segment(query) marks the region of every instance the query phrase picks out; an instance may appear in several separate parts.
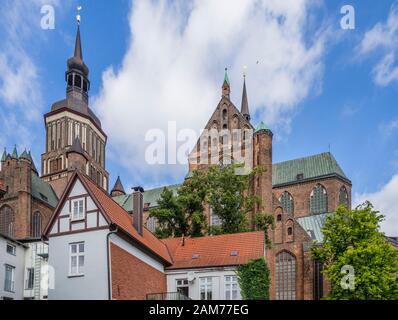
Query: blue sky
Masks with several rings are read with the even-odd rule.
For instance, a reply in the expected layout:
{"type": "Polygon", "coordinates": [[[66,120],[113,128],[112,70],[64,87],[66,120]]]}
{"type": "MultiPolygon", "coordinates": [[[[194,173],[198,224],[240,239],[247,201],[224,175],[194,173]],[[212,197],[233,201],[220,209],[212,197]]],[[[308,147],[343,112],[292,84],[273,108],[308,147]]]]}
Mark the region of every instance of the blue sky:
{"type": "Polygon", "coordinates": [[[67,59],[72,54],[76,27],[74,18],[77,4],[82,5],[82,35],[84,59],[90,70],[92,106],[101,119],[108,138],[107,168],[111,175],[111,185],[120,173],[126,188],[135,185],[153,186],[181,182],[187,167],[175,165],[151,167],[143,163],[145,129],[164,127],[167,121],[177,121],[177,127],[199,129],[204,126],[218,102],[224,67],[229,66],[233,101],[240,107],[243,64],[248,66],[247,82],[250,108],[253,114],[253,125],[264,119],[274,132],[274,163],[330,150],[352,181],[354,202],[371,199],[388,217],[384,230],[397,234],[398,170],[398,77],[396,56],[398,52],[398,16],[395,1],[304,1],[294,1],[285,5],[272,1],[229,2],[223,9],[208,1],[190,2],[163,2],[86,0],[65,2],[57,0],[6,1],[1,11],[0,36],[4,40],[0,45],[0,147],[10,149],[14,146],[31,149],[37,164],[44,149],[45,134],[42,115],[49,110],[53,102],[63,99],[65,95],[64,73],[67,59]],[[355,9],[355,30],[340,29],[340,7],[350,3],[355,9]],[[40,29],[41,6],[49,3],[55,7],[55,30],[40,29]],[[285,24],[275,24],[275,19],[285,19],[285,24]]]}

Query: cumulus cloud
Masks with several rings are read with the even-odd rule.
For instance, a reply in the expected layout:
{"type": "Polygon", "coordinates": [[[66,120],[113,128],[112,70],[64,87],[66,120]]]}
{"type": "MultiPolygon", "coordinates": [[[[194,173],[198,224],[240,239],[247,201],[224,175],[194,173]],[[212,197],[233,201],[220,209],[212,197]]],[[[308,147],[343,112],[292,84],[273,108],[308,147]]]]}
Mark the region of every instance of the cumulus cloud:
{"type": "Polygon", "coordinates": [[[382,231],[386,233],[386,235],[391,236],[398,236],[398,173],[392,177],[390,181],[379,190],[373,193],[355,194],[355,201],[356,205],[360,204],[368,200],[374,205],[375,209],[381,212],[386,218],[382,225],[382,231]]]}
{"type": "Polygon", "coordinates": [[[248,67],[247,86],[251,113],[258,119],[264,120],[275,130],[288,129],[290,116],[299,102],[314,92],[319,92],[323,67],[324,45],[327,31],[309,27],[312,9],[317,8],[319,1],[296,0],[238,1],[225,0],[175,1],[137,1],[133,2],[129,18],[130,24],[130,44],[120,68],[116,70],[112,67],[104,72],[101,92],[94,100],[94,107],[99,114],[109,138],[109,154],[126,168],[136,177],[149,184],[179,177],[186,170],[186,166],[149,166],[144,159],[145,149],[149,143],[144,141],[146,132],[152,128],[166,130],[168,121],[176,121],[177,129],[188,128],[198,131],[204,126],[220,100],[224,66],[229,68],[233,101],[239,109],[243,85],[242,72],[244,65],[248,67]]]}
{"type": "Polygon", "coordinates": [[[41,14],[41,6],[45,4],[59,7],[59,0],[45,0],[17,1],[7,0],[2,2],[0,14],[0,108],[1,112],[0,119],[1,137],[0,146],[16,143],[22,147],[30,147],[35,134],[34,130],[30,130],[31,124],[40,121],[43,109],[43,99],[40,75],[36,64],[30,50],[36,46],[40,45],[40,40],[44,37],[43,32],[40,28],[41,14]],[[18,124],[24,123],[23,128],[18,124]]]}
{"type": "Polygon", "coordinates": [[[394,119],[392,119],[392,120],[386,123],[381,124],[379,128],[379,130],[382,135],[382,137],[387,138],[389,138],[392,134],[398,130],[398,118],[394,119]]]}
{"type": "Polygon", "coordinates": [[[375,83],[381,86],[386,86],[395,81],[398,80],[398,68],[396,65],[396,58],[398,46],[398,5],[393,5],[390,10],[389,15],[386,21],[377,23],[373,28],[366,32],[359,46],[359,54],[366,56],[373,52],[382,52],[382,56],[372,70],[373,78],[375,83]]]}

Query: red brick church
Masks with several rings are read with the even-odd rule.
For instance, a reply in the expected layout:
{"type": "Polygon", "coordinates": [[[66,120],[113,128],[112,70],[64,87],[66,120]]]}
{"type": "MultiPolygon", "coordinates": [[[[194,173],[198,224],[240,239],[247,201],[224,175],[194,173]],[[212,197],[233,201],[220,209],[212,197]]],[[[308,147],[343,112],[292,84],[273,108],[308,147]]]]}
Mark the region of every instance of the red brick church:
{"type": "MultiPolygon", "coordinates": [[[[251,192],[261,196],[263,207],[255,210],[249,218],[253,218],[255,212],[264,211],[275,215],[276,227],[271,236],[273,247],[265,253],[271,270],[271,299],[296,300],[321,298],[328,289],[321,275],[321,267],[310,259],[308,250],[314,240],[318,241],[322,239],[321,228],[326,215],[332,212],[341,204],[351,206],[351,183],[331,153],[325,153],[273,164],[272,149],[273,132],[262,122],[256,126],[251,121],[246,85],[244,80],[241,106],[239,110],[230,99],[230,83],[226,73],[221,89],[221,98],[204,129],[220,131],[238,129],[251,133],[249,137],[252,148],[246,150],[247,136],[243,133],[241,146],[243,153],[249,150],[254,167],[262,166],[267,170],[250,186],[251,192]]],[[[44,115],[46,134],[46,143],[41,161],[41,175],[37,170],[30,153],[25,151],[20,156],[15,148],[11,154],[5,150],[1,159],[0,182],[0,232],[16,239],[38,238],[50,219],[51,215],[73,174],[77,170],[93,182],[104,191],[108,193],[109,175],[105,167],[107,137],[101,126],[101,122],[89,107],[89,70],[84,62],[79,29],[78,28],[74,54],[67,62],[66,79],[66,98],[53,104],[48,113],[44,115]]],[[[110,194],[114,201],[131,213],[133,206],[132,195],[125,192],[119,176],[110,194]]],[[[163,187],[145,191],[144,196],[144,205],[147,210],[156,207],[163,187]]],[[[214,141],[210,139],[205,145],[199,143],[189,158],[194,159],[196,155],[219,146],[220,140],[214,141]]],[[[211,208],[207,208],[206,213],[209,225],[216,225],[221,222],[212,212],[211,208]]],[[[190,162],[189,171],[204,169],[209,165],[190,162]]],[[[157,221],[146,218],[147,229],[154,230],[157,221]]],[[[178,185],[168,187],[176,191],[178,185]]]]}

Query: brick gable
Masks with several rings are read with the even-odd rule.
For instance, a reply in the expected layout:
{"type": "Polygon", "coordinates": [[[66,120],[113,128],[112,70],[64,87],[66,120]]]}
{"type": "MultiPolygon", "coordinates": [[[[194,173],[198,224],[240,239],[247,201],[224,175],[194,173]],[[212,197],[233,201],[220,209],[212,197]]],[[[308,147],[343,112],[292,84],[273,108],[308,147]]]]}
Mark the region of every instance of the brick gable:
{"type": "Polygon", "coordinates": [[[165,274],[159,271],[112,243],[111,244],[111,257],[112,291],[112,299],[119,300],[146,300],[146,294],[167,292],[166,283],[166,278],[165,274]]]}

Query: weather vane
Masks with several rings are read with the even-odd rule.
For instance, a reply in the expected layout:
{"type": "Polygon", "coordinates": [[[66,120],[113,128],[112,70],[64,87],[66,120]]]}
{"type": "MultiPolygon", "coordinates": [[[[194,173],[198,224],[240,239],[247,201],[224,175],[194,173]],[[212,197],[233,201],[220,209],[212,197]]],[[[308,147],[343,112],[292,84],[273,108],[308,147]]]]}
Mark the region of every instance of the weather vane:
{"type": "Polygon", "coordinates": [[[81,21],[81,17],[80,12],[82,10],[82,6],[78,6],[77,8],[77,12],[76,19],[78,23],[79,25],[81,21]]]}
{"type": "Polygon", "coordinates": [[[245,64],[243,67],[243,76],[246,77],[247,70],[247,66],[245,64]]]}

